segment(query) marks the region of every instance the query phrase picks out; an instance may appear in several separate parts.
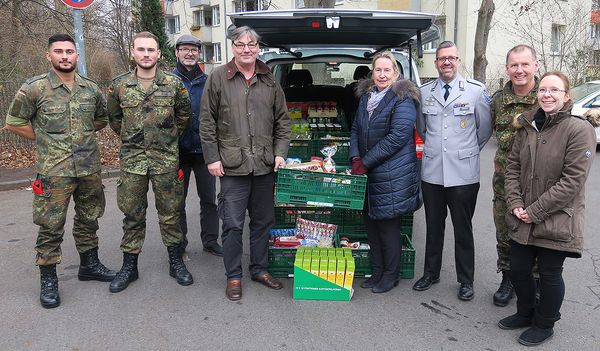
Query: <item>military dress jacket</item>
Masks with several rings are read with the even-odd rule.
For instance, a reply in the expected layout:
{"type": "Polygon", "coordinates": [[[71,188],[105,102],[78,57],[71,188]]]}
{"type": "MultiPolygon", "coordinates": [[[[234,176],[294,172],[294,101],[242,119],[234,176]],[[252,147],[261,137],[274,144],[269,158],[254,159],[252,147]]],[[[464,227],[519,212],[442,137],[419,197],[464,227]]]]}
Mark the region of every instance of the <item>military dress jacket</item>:
{"type": "Polygon", "coordinates": [[[480,151],[491,136],[492,126],[490,111],[490,98],[484,85],[477,81],[463,78],[459,74],[446,102],[440,88],[445,84],[442,80],[437,79],[421,87],[422,101],[422,113],[417,119],[417,131],[425,142],[422,163],[422,180],[429,183],[447,187],[474,184],[479,182],[480,172],[480,151]]]}
{"type": "Polygon", "coordinates": [[[291,132],[291,124],[283,91],[268,67],[262,61],[256,61],[255,74],[248,83],[232,58],[230,62],[213,70],[207,80],[202,100],[200,114],[200,133],[205,162],[208,164],[221,161],[226,176],[263,175],[273,172],[274,160],[276,156],[286,158],[290,142],[291,132]]]}
{"type": "Polygon", "coordinates": [[[108,121],[104,99],[97,84],[91,80],[75,74],[75,81],[71,89],[64,85],[54,71],[27,80],[18,91],[8,110],[6,124],[16,126],[27,126],[30,122],[36,136],[36,172],[42,175],[66,177],[83,177],[101,171],[100,157],[95,130],[103,128],[108,121]]]}
{"type": "Polygon", "coordinates": [[[108,92],[108,114],[111,128],[119,135],[121,140],[120,161],[121,170],[134,174],[147,175],[163,174],[177,170],[179,166],[178,139],[187,126],[191,113],[189,95],[180,78],[173,74],[157,70],[153,84],[146,90],[140,83],[139,85],[135,70],[114,79],[108,92]]]}

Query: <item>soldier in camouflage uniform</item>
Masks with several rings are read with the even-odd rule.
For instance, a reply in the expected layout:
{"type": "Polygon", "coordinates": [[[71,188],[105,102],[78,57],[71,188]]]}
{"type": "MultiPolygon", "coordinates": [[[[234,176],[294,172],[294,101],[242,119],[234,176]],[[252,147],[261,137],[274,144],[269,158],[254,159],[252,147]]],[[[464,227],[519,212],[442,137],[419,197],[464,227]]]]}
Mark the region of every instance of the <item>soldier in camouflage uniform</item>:
{"type": "Polygon", "coordinates": [[[121,248],[124,254],[123,266],[109,287],[111,292],[120,292],[138,278],[137,261],[146,234],[146,214],[148,185],[152,183],[162,239],[168,250],[171,276],[181,285],[189,285],[193,283],[193,278],[183,263],[179,246],[182,240],[182,234],[179,222],[179,212],[183,199],[183,175],[178,175],[178,139],[186,127],[191,113],[191,108],[188,93],[179,77],[159,70],[156,66],[160,53],[157,37],[148,32],[142,32],[135,35],[131,52],[137,67],[132,71],[114,79],[108,93],[108,110],[111,129],[120,135],[121,143],[120,157],[121,173],[117,188],[117,202],[120,209],[124,214],[123,226],[124,234],[121,244],[121,248]]]}
{"type": "Polygon", "coordinates": [[[17,93],[9,109],[6,121],[8,130],[36,142],[36,167],[37,177],[34,183],[33,220],[39,227],[36,248],[37,253],[36,262],[41,272],[41,289],[40,300],[43,307],[50,308],[60,306],[56,265],[61,262],[61,243],[63,239],[65,222],[70,198],[74,198],[75,210],[73,234],[81,262],[78,274],[79,280],[111,281],[115,276],[115,272],[107,269],[98,259],[98,218],[104,214],[105,200],[100,173],[100,157],[95,131],[103,128],[108,122],[104,100],[96,83],[74,72],[79,58],[73,39],[64,33],[49,37],[47,57],[53,67],[50,72],[27,80],[17,93]]]}
{"type": "Polygon", "coordinates": [[[499,288],[494,295],[493,300],[494,304],[500,306],[506,306],[513,295],[513,288],[510,278],[510,267],[509,262],[510,248],[508,230],[505,220],[507,209],[504,194],[505,171],[507,160],[507,156],[510,151],[515,133],[512,123],[514,116],[537,106],[537,94],[538,80],[535,76],[539,66],[534,49],[526,45],[517,45],[507,53],[505,70],[510,80],[504,87],[493,95],[491,105],[491,110],[498,146],[494,161],[495,169],[492,181],[494,195],[493,202],[493,213],[496,230],[498,260],[497,265],[498,272],[502,272],[503,277],[499,288]]]}

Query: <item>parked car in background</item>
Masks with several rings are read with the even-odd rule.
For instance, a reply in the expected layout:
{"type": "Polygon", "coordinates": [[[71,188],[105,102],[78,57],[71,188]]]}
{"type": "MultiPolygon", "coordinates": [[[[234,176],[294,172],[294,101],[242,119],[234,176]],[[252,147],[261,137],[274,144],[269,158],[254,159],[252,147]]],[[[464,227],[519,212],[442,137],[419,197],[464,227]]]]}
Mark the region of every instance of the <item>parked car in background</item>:
{"type": "MultiPolygon", "coordinates": [[[[578,116],[582,116],[591,109],[600,109],[600,80],[587,82],[571,89],[571,97],[574,102],[574,105],[572,110],[572,114],[578,116]]],[[[595,127],[597,144],[600,144],[600,127],[595,127]]]]}

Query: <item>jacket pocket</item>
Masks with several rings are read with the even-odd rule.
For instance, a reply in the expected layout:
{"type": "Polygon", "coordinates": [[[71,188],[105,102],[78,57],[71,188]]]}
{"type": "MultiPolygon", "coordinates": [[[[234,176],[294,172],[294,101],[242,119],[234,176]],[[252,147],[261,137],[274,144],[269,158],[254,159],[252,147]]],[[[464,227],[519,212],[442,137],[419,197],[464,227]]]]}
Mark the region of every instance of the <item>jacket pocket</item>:
{"type": "Polygon", "coordinates": [[[238,167],[242,164],[243,160],[242,154],[242,150],[240,146],[241,141],[239,137],[234,139],[221,140],[219,143],[219,152],[221,160],[223,167],[228,168],[234,168],[238,167]]]}
{"type": "Polygon", "coordinates": [[[66,115],[67,107],[64,105],[51,105],[49,106],[45,106],[42,108],[41,115],[45,131],[48,133],[61,133],[65,132],[69,124],[69,116],[66,115]]]}
{"type": "Polygon", "coordinates": [[[533,236],[536,238],[552,240],[563,242],[568,242],[572,241],[574,237],[573,234],[574,210],[571,208],[565,208],[549,216],[547,219],[540,223],[535,225],[533,232],[533,236]]]}
{"type": "Polygon", "coordinates": [[[505,216],[505,220],[507,228],[513,232],[517,231],[521,223],[524,223],[513,214],[508,212],[505,216]]]}
{"type": "Polygon", "coordinates": [[[461,149],[458,151],[459,167],[460,167],[459,174],[461,174],[463,178],[467,180],[477,178],[479,174],[479,146],[475,146],[467,149],[461,149]]]}

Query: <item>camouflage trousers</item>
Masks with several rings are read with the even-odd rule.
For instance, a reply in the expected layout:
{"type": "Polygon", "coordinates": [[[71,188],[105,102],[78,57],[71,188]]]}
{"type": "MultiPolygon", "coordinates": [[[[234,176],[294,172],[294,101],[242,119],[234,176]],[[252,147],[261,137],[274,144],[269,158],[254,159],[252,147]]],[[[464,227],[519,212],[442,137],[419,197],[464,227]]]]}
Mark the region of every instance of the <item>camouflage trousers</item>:
{"type": "Polygon", "coordinates": [[[121,244],[122,252],[137,254],[141,252],[146,232],[146,211],[148,206],[147,193],[151,181],[155,199],[155,203],[158,214],[160,231],[163,243],[167,246],[178,246],[182,240],[182,233],[179,221],[179,212],[183,199],[183,180],[178,180],[176,171],[157,175],[139,175],[122,171],[117,186],[117,201],[119,209],[124,213],[123,228],[124,233],[121,244]]]}
{"type": "Polygon", "coordinates": [[[105,204],[105,199],[100,172],[84,177],[62,177],[37,175],[42,184],[43,194],[34,195],[33,206],[33,222],[40,227],[38,233],[36,245],[36,265],[49,265],[61,262],[61,250],[60,246],[63,240],[67,212],[71,196],[73,197],[75,211],[73,233],[77,250],[81,253],[98,247],[98,238],[96,233],[98,229],[98,219],[104,214],[105,204]]]}
{"type": "Polygon", "coordinates": [[[497,243],[496,245],[498,258],[497,261],[497,271],[510,271],[510,242],[509,231],[507,226],[505,217],[508,212],[507,206],[504,195],[505,194],[504,187],[504,173],[494,172],[492,180],[492,185],[494,194],[493,201],[493,215],[496,231],[496,237],[497,243]]]}

